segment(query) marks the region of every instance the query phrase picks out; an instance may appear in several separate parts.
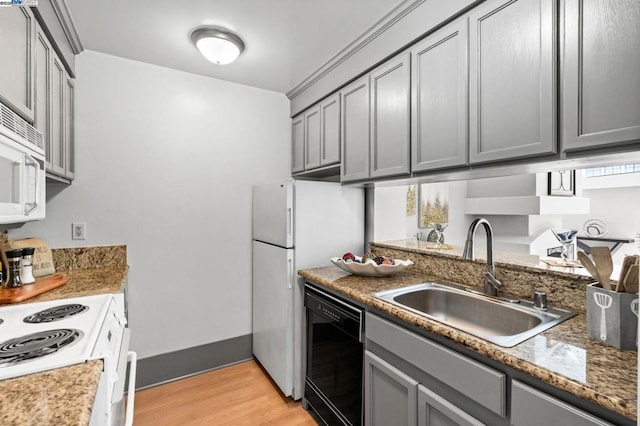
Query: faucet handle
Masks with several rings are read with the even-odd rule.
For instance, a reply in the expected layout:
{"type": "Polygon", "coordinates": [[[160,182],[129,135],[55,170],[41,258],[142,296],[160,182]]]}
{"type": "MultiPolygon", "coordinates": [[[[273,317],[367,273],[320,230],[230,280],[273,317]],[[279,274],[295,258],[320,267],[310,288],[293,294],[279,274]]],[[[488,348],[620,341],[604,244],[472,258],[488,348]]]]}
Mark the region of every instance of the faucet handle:
{"type": "Polygon", "coordinates": [[[535,290],[534,292],[533,303],[533,308],[541,310],[546,311],[548,307],[547,304],[547,296],[546,292],[542,291],[535,290]]]}
{"type": "Polygon", "coordinates": [[[496,278],[493,274],[489,272],[485,272],[485,277],[487,282],[489,282],[492,286],[496,288],[496,289],[501,288],[505,285],[504,284],[496,278]]]}

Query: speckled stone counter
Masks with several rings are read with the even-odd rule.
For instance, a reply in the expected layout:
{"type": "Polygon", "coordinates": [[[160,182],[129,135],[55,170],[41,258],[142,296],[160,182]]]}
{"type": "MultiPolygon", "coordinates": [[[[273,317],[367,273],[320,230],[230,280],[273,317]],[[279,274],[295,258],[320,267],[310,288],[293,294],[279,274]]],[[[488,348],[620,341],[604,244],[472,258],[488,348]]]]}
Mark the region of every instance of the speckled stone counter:
{"type": "Polygon", "coordinates": [[[21,304],[102,294],[117,293],[123,292],[125,287],[128,268],[126,261],[126,246],[103,246],[99,247],[92,247],[61,249],[53,249],[52,253],[56,272],[65,276],[68,280],[67,284],[21,302],[21,304]]]}
{"type": "Polygon", "coordinates": [[[0,381],[0,424],[7,426],[56,426],[61,425],[86,426],[89,422],[103,364],[101,360],[88,362],[13,379],[0,381]]]}
{"type": "MultiPolygon", "coordinates": [[[[637,419],[636,399],[637,353],[633,351],[622,351],[587,338],[583,300],[570,300],[574,297],[585,298],[581,280],[569,274],[565,277],[555,275],[536,277],[536,284],[553,292],[555,300],[567,302],[557,306],[572,307],[578,315],[512,348],[504,348],[422,316],[411,313],[374,297],[373,293],[420,283],[447,275],[450,280],[458,273],[465,276],[465,270],[459,271],[459,265],[443,264],[441,258],[436,260],[442,274],[426,273],[422,263],[432,261],[416,254],[394,252],[405,255],[400,258],[413,260],[416,264],[413,269],[389,277],[375,278],[353,276],[333,266],[298,271],[300,275],[363,304],[386,313],[407,323],[452,340],[478,353],[594,403],[633,420],[637,419]],[[573,290],[564,292],[556,288],[557,280],[566,279],[573,284],[573,290]]],[[[472,266],[467,272],[467,280],[474,280],[473,262],[464,262],[472,266]]],[[[377,254],[382,254],[382,247],[373,245],[373,251],[377,254]]],[[[433,271],[434,265],[426,269],[433,271]]]]}
{"type": "MultiPolygon", "coordinates": [[[[88,425],[103,364],[101,360],[89,362],[6,380],[0,381],[0,425],[38,426],[88,425]]],[[[94,295],[123,292],[125,288],[128,268],[126,262],[126,246],[96,247],[64,249],[52,249],[56,273],[62,273],[68,280],[67,284],[20,303],[30,303],[94,295]]],[[[0,304],[0,315],[3,308],[0,304]]]]}

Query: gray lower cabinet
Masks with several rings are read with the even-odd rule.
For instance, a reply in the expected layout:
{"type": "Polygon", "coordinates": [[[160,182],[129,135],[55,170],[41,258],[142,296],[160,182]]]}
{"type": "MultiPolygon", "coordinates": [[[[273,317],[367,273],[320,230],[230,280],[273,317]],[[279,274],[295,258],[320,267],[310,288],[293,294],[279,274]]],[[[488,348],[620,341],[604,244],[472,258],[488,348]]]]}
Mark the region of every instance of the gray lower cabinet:
{"type": "Polygon", "coordinates": [[[364,390],[365,426],[417,426],[483,426],[484,424],[447,400],[382,359],[369,351],[365,351],[365,386],[364,390]]]}
{"type": "Polygon", "coordinates": [[[553,0],[489,0],[475,8],[469,13],[470,65],[470,118],[470,160],[471,164],[557,153],[556,68],[557,1],[553,0]]]}
{"type": "Polygon", "coordinates": [[[640,3],[636,0],[565,0],[562,78],[562,137],[563,149],[567,151],[596,147],[616,146],[640,141],[640,63],[640,3]]]}
{"type": "Polygon", "coordinates": [[[570,426],[610,426],[611,424],[582,411],[555,398],[518,381],[514,380],[512,383],[512,400],[511,423],[514,426],[551,426],[555,425],[570,426]]]}
{"type": "Polygon", "coordinates": [[[365,385],[364,392],[365,426],[384,426],[388,425],[401,426],[452,426],[456,425],[467,426],[483,426],[484,424],[438,394],[412,378],[381,358],[369,351],[365,351],[365,385]]]}
{"type": "Polygon", "coordinates": [[[418,382],[371,352],[365,350],[364,365],[364,405],[365,409],[364,416],[366,426],[384,425],[411,426],[417,425],[418,393],[418,382]]]}
{"type": "Polygon", "coordinates": [[[613,424],[518,380],[508,378],[506,373],[474,360],[374,314],[366,312],[366,340],[364,386],[364,404],[365,426],[390,425],[450,426],[457,425],[471,426],[490,425],[535,426],[609,426],[613,424]],[[508,385],[511,381],[510,406],[508,410],[508,385]]]}
{"type": "Polygon", "coordinates": [[[370,77],[371,91],[371,118],[370,177],[374,178],[407,174],[410,173],[410,54],[406,52],[386,62],[371,73],[370,77]]]}
{"type": "Polygon", "coordinates": [[[411,118],[412,124],[411,145],[412,171],[420,172],[465,165],[467,164],[468,130],[468,37],[467,33],[468,21],[465,16],[429,36],[411,48],[411,118]]]}
{"type": "Polygon", "coordinates": [[[435,392],[422,385],[418,385],[418,426],[484,426],[485,424],[467,413],[444,398],[435,392]]]}
{"type": "Polygon", "coordinates": [[[35,42],[36,21],[29,7],[3,7],[0,16],[0,68],[0,100],[32,124],[34,117],[34,60],[33,49],[35,42]]]}
{"type": "Polygon", "coordinates": [[[370,139],[370,106],[369,75],[365,75],[340,91],[341,104],[341,133],[342,147],[341,182],[347,182],[365,179],[369,177],[370,139]]]}
{"type": "Polygon", "coordinates": [[[305,133],[304,126],[304,112],[294,117],[292,121],[292,141],[291,164],[291,168],[292,174],[295,173],[304,171],[304,160],[305,156],[304,151],[304,137],[305,133]]]}
{"type": "Polygon", "coordinates": [[[435,426],[454,425],[477,426],[485,424],[475,416],[480,415],[499,424],[506,424],[506,375],[466,357],[375,315],[367,312],[366,320],[365,385],[364,399],[365,425],[424,425],[435,426]],[[377,353],[379,347],[383,351],[382,355],[377,353]]]}

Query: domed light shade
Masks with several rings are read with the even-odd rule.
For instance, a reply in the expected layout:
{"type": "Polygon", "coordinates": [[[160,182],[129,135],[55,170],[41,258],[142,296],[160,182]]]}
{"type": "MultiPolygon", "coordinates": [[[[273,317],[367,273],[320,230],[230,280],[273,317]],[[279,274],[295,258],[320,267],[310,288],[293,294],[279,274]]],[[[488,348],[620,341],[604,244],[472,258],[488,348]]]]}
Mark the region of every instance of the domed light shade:
{"type": "Polygon", "coordinates": [[[236,35],[224,29],[213,27],[201,27],[194,30],[191,34],[191,40],[206,59],[214,63],[221,65],[228,64],[234,61],[241,54],[245,47],[244,42],[236,35]]]}

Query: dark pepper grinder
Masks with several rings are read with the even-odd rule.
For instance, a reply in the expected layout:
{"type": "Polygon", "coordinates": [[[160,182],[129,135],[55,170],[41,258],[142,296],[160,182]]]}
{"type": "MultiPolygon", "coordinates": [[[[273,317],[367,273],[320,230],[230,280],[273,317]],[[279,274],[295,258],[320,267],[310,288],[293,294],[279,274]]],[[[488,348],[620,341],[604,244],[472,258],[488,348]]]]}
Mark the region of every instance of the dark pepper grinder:
{"type": "Polygon", "coordinates": [[[5,252],[7,259],[8,266],[7,266],[9,277],[8,281],[5,285],[6,288],[16,288],[22,285],[21,277],[20,273],[21,267],[22,249],[13,249],[5,252]]]}

